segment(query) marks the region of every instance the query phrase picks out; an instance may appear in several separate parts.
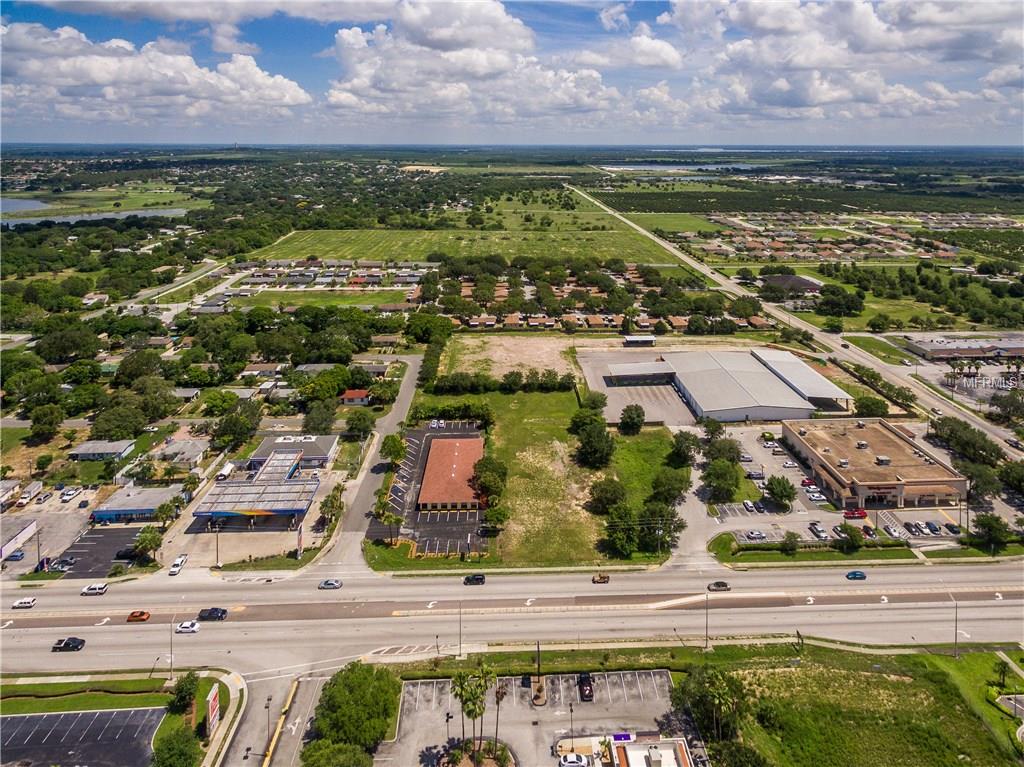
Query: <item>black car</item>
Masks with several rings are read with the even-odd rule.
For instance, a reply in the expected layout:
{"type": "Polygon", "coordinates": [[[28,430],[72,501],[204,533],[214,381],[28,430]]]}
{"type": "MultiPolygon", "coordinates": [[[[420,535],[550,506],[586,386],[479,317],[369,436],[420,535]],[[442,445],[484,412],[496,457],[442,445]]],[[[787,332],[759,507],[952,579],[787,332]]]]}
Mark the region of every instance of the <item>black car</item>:
{"type": "Polygon", "coordinates": [[[138,554],[132,546],[118,550],[114,558],[116,560],[123,560],[127,561],[134,560],[138,554]]]}
{"type": "Polygon", "coordinates": [[[758,513],[766,513],[766,506],[760,501],[755,501],[753,505],[755,509],[758,513]]]}
{"type": "Polygon", "coordinates": [[[199,611],[197,618],[200,621],[222,621],[226,619],[228,613],[227,609],[215,607],[216,608],[206,608],[199,611]]]}
{"type": "Polygon", "coordinates": [[[728,582],[722,581],[716,581],[708,584],[707,589],[711,592],[726,592],[732,590],[728,582]]]}
{"type": "Polygon", "coordinates": [[[961,535],[961,528],[954,523],[949,522],[944,525],[949,532],[954,535],[961,535]]]}
{"type": "Polygon", "coordinates": [[[907,532],[913,535],[919,535],[921,534],[916,525],[910,522],[905,522],[903,525],[907,532]]]}
{"type": "Polygon", "coordinates": [[[594,697],[592,676],[587,672],[583,672],[578,675],[578,689],[581,702],[588,702],[593,701],[594,697]]]}
{"type": "Polygon", "coordinates": [[[83,639],[75,637],[70,637],[58,640],[52,647],[51,652],[58,652],[79,651],[84,648],[86,641],[83,639]]]}
{"type": "Polygon", "coordinates": [[[466,575],[463,581],[464,585],[485,585],[485,574],[478,574],[466,575]]]}
{"type": "Polygon", "coordinates": [[[876,531],[869,525],[863,525],[861,529],[865,537],[872,540],[878,538],[876,531]]]}

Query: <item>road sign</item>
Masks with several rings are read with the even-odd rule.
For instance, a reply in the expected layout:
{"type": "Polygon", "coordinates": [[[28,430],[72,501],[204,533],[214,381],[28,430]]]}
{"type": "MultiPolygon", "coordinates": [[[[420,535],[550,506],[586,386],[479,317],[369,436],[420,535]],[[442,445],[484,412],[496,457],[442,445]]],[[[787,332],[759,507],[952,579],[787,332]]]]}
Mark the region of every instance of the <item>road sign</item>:
{"type": "Polygon", "coordinates": [[[219,722],[220,713],[219,708],[219,684],[214,683],[207,697],[206,702],[207,709],[206,730],[207,738],[211,738],[219,722]]]}

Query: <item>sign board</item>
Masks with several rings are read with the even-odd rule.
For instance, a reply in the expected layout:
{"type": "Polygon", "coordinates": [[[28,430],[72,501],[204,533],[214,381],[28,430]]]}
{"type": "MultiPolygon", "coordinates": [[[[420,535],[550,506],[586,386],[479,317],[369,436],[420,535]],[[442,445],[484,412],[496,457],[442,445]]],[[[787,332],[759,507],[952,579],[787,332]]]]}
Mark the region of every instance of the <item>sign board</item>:
{"type": "Polygon", "coordinates": [[[220,711],[219,710],[219,684],[214,684],[209,693],[206,700],[207,713],[206,724],[206,734],[208,738],[212,737],[219,722],[220,711]]]}
{"type": "Polygon", "coordinates": [[[622,733],[613,733],[613,742],[619,743],[622,742],[631,742],[633,739],[632,734],[627,732],[622,733]]]}

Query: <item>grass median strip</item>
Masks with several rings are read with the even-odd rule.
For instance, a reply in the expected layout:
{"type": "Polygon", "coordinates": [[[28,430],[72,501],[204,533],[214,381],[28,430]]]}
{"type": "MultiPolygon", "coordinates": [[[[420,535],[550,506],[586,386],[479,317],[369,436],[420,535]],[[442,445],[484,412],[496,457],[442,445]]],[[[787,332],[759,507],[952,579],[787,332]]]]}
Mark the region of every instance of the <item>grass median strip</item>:
{"type": "Polygon", "coordinates": [[[130,679],[80,682],[24,684],[3,684],[0,688],[0,695],[4,715],[45,713],[88,710],[101,710],[158,707],[166,705],[171,696],[164,691],[164,679],[130,679]]]}
{"type": "Polygon", "coordinates": [[[880,548],[866,547],[849,554],[829,549],[802,549],[794,554],[786,554],[780,551],[768,550],[755,550],[735,551],[736,544],[734,536],[730,533],[721,533],[708,544],[708,549],[722,564],[767,563],[788,564],[798,562],[850,562],[880,560],[912,560],[916,558],[909,549],[902,547],[880,548]]]}

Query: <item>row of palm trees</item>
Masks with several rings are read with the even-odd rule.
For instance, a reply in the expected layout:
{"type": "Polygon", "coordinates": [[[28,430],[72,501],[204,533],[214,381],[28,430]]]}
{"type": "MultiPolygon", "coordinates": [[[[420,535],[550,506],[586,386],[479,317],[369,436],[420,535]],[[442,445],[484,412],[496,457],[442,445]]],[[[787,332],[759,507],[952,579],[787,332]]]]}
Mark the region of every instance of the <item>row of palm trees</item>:
{"type": "MultiPolygon", "coordinates": [[[[950,388],[955,388],[961,377],[976,378],[987,363],[979,360],[957,360],[947,361],[951,370],[944,375],[950,388]]],[[[1021,372],[1024,368],[1024,357],[1011,357],[1002,360],[1003,366],[1008,376],[1016,375],[1016,388],[1022,388],[1021,372]]]]}
{"type": "Polygon", "coordinates": [[[479,764],[479,757],[484,744],[483,718],[485,713],[488,694],[491,687],[495,686],[495,708],[494,753],[497,753],[501,702],[509,693],[505,682],[497,684],[496,672],[485,664],[481,664],[475,671],[458,671],[451,680],[452,694],[460,703],[462,718],[462,743],[466,742],[465,719],[469,718],[471,722],[473,765],[479,764]],[[479,720],[479,737],[476,729],[479,720]]]}

